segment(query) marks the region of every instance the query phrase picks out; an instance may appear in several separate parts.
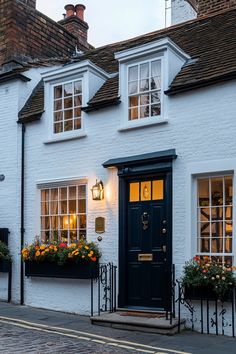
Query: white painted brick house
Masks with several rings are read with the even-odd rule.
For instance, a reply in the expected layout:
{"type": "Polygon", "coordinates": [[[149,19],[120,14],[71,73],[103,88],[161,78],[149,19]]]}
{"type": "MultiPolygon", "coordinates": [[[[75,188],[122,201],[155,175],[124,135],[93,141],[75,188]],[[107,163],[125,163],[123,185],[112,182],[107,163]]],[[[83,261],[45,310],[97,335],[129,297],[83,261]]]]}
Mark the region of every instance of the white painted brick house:
{"type": "Polygon", "coordinates": [[[195,255],[214,257],[231,264],[235,264],[235,228],[233,207],[235,203],[234,178],[236,167],[236,154],[234,117],[236,110],[235,70],[236,66],[234,38],[236,11],[232,1],[232,7],[203,16],[194,20],[127,41],[80,53],[70,58],[30,60],[14,68],[10,82],[4,71],[0,76],[0,97],[1,103],[0,136],[1,148],[0,171],[6,177],[0,184],[0,225],[10,229],[10,246],[13,257],[13,301],[37,307],[82,314],[90,313],[90,283],[85,280],[70,280],[25,277],[20,266],[21,237],[29,244],[37,234],[44,240],[53,239],[55,232],[60,239],[67,242],[82,237],[97,242],[95,223],[97,217],[105,217],[105,230],[99,243],[102,253],[102,262],[114,262],[118,267],[119,286],[118,307],[142,309],[164,309],[165,298],[164,279],[169,281],[172,264],[176,265],[176,277],[180,276],[184,263],[195,255]],[[92,200],[91,190],[97,179],[104,183],[104,200],[92,200]]]}

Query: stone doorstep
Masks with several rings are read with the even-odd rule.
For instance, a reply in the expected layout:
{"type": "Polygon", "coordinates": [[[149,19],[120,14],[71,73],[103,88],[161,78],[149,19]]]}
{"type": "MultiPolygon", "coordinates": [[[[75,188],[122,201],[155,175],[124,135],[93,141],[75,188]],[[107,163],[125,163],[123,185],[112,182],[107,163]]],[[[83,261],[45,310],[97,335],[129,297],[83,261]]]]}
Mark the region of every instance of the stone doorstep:
{"type": "MultiPolygon", "coordinates": [[[[170,321],[162,317],[160,318],[152,318],[140,316],[132,316],[132,313],[128,316],[122,316],[121,312],[114,313],[105,313],[100,316],[94,316],[90,318],[92,324],[126,330],[137,331],[152,333],[171,335],[178,333],[178,319],[176,318],[172,320],[172,324],[170,324],[170,321]]],[[[181,330],[184,329],[185,320],[181,320],[181,330]]]]}

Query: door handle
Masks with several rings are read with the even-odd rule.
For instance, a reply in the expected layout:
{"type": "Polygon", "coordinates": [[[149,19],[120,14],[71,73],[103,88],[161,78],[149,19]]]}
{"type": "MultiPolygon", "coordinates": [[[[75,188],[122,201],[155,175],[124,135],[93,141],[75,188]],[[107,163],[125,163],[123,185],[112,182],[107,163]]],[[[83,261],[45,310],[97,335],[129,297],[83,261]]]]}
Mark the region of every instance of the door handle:
{"type": "Polygon", "coordinates": [[[167,233],[167,229],[165,228],[162,229],[162,234],[166,235],[165,234],[167,233]]]}
{"type": "Polygon", "coordinates": [[[141,217],[141,221],[143,225],[143,230],[147,230],[149,226],[149,216],[147,212],[144,212],[141,217]]]}

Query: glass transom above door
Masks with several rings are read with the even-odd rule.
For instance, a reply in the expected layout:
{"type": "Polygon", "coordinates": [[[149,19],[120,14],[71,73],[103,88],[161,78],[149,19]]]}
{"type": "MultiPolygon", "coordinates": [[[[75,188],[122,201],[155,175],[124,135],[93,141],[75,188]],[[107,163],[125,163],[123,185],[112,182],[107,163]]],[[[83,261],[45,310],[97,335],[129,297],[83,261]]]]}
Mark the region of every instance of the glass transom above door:
{"type": "Polygon", "coordinates": [[[153,181],[148,180],[150,181],[135,182],[131,182],[129,185],[129,202],[137,202],[141,201],[142,202],[154,200],[163,200],[164,198],[164,180],[151,180],[153,181]]]}

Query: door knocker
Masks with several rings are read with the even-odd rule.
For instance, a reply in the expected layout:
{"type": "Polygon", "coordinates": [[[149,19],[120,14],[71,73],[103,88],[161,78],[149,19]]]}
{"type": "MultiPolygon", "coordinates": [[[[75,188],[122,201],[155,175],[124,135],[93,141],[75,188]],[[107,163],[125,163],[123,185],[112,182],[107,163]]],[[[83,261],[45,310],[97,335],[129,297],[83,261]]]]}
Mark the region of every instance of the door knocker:
{"type": "Polygon", "coordinates": [[[142,221],[143,226],[143,230],[147,230],[149,226],[149,216],[147,212],[144,212],[142,215],[141,219],[142,221]]]}

